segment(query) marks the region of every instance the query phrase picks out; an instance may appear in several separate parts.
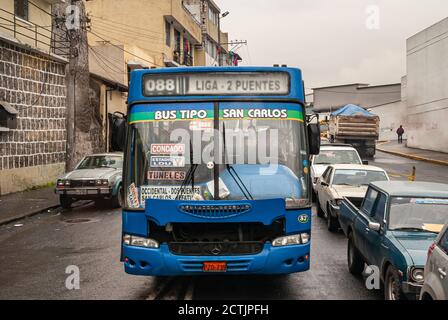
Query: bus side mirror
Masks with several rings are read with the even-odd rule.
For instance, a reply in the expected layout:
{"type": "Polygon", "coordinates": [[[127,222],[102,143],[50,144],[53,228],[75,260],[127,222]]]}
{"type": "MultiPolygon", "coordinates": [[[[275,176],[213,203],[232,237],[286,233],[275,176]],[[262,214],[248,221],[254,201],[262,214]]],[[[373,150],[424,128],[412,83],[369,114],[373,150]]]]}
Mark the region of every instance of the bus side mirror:
{"type": "Polygon", "coordinates": [[[309,144],[310,154],[313,155],[318,155],[320,152],[321,139],[320,132],[320,125],[318,124],[311,123],[307,125],[309,144]]]}

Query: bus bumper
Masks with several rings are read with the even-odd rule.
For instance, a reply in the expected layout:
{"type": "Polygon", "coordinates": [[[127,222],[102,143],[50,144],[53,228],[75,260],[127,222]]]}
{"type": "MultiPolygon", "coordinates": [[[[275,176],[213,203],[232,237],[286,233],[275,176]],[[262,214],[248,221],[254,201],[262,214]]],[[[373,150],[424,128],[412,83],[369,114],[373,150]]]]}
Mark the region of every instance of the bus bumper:
{"type": "Polygon", "coordinates": [[[173,255],[169,250],[168,245],[164,244],[158,249],[153,249],[134,247],[123,245],[123,252],[125,272],[132,275],[151,276],[180,276],[191,275],[210,274],[203,271],[203,262],[227,262],[227,270],[224,274],[288,274],[307,271],[310,267],[310,243],[303,245],[280,247],[274,247],[269,244],[265,245],[263,251],[257,255],[208,257],[200,256],[181,256],[173,255]]]}

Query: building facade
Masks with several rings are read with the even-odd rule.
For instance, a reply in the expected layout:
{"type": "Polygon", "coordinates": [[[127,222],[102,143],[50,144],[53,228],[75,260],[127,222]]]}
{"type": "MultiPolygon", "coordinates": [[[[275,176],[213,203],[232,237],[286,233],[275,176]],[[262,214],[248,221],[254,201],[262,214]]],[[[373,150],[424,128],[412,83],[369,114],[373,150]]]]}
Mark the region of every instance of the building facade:
{"type": "Polygon", "coordinates": [[[448,152],[448,127],[445,120],[448,119],[448,58],[448,17],[438,23],[420,32],[407,40],[407,81],[408,85],[407,100],[407,116],[408,146],[411,147],[443,152],[448,152]]]}
{"type": "Polygon", "coordinates": [[[52,183],[65,171],[66,145],[66,81],[65,68],[68,60],[54,54],[52,28],[51,5],[58,1],[36,0],[32,1],[22,0],[0,0],[0,36],[0,195],[6,194],[52,183]],[[4,121],[9,115],[15,121],[4,121]]]}
{"type": "Polygon", "coordinates": [[[335,111],[348,104],[354,104],[362,107],[366,109],[379,105],[400,101],[401,97],[401,83],[375,86],[371,86],[367,84],[355,83],[357,84],[350,84],[317,88],[313,88],[313,99],[314,111],[318,113],[329,113],[335,111]]]}
{"type": "Polygon", "coordinates": [[[220,52],[224,66],[231,62],[228,58],[228,33],[218,32],[219,26],[220,9],[212,0],[126,0],[126,7],[121,0],[97,0],[84,2],[89,21],[88,41],[89,45],[89,65],[91,77],[96,85],[94,89],[100,102],[101,117],[107,143],[110,144],[110,132],[108,124],[109,119],[114,112],[126,113],[127,91],[130,73],[133,69],[166,67],[197,66],[218,66],[220,52]],[[222,43],[221,49],[218,43],[222,43]]]}

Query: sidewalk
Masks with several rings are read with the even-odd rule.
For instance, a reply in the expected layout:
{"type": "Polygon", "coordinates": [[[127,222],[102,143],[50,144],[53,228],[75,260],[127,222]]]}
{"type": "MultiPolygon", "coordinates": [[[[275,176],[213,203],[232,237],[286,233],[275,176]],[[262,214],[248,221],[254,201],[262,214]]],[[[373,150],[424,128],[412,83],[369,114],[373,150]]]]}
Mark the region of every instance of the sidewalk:
{"type": "Polygon", "coordinates": [[[389,141],[391,142],[379,143],[377,146],[377,150],[387,153],[411,159],[436,164],[448,166],[448,153],[437,152],[419,149],[411,148],[407,147],[407,141],[404,141],[403,144],[400,144],[396,141],[389,141]]]}
{"type": "Polygon", "coordinates": [[[59,206],[59,198],[54,192],[54,187],[40,189],[16,193],[0,196],[0,225],[15,221],[26,217],[31,216],[55,207],[59,206]]]}

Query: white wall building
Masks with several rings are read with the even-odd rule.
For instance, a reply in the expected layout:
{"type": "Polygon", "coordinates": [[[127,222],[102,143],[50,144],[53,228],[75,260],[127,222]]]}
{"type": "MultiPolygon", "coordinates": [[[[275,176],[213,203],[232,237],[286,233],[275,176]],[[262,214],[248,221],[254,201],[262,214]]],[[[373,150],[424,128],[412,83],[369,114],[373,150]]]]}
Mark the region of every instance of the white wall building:
{"type": "Polygon", "coordinates": [[[355,83],[357,84],[350,84],[317,88],[313,88],[314,100],[314,111],[318,113],[323,113],[335,111],[348,104],[354,104],[362,107],[366,109],[375,106],[388,103],[396,102],[401,99],[401,83],[376,86],[371,86],[367,84],[355,83]]]}
{"type": "Polygon", "coordinates": [[[407,108],[408,118],[407,122],[408,128],[408,146],[411,147],[444,152],[448,152],[448,35],[448,17],[440,22],[420,32],[407,40],[407,108]]]}
{"type": "Polygon", "coordinates": [[[406,77],[403,77],[401,83],[401,100],[390,103],[370,107],[372,108],[367,109],[380,117],[380,132],[379,141],[385,141],[397,139],[396,132],[400,125],[404,126],[406,132],[404,137],[406,140],[407,134],[407,110],[406,99],[407,101],[406,92],[407,82],[406,77]]]}

